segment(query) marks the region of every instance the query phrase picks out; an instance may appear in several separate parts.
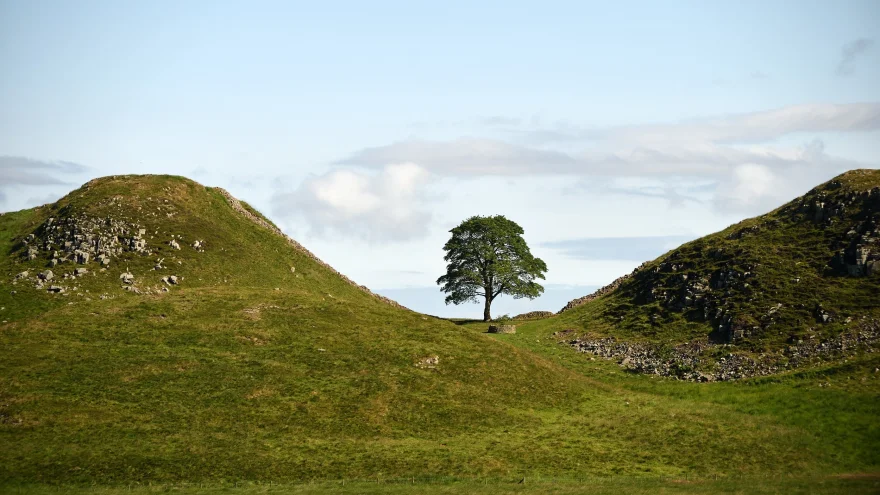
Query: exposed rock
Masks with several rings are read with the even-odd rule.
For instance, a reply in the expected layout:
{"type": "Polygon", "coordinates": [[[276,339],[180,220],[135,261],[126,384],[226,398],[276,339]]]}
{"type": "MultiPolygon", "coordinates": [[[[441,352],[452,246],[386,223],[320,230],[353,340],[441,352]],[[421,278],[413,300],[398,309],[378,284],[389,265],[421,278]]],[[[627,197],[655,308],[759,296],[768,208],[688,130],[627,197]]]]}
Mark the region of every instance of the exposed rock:
{"type": "Polygon", "coordinates": [[[439,364],[440,360],[439,356],[433,355],[434,356],[429,356],[421,358],[416,364],[416,367],[427,369],[432,369],[436,368],[439,364]]]}
{"type": "Polygon", "coordinates": [[[128,272],[124,272],[119,277],[121,281],[125,284],[126,284],[130,285],[134,283],[134,275],[128,272]]]}
{"type": "Polygon", "coordinates": [[[82,215],[60,219],[50,218],[28,236],[28,248],[26,256],[29,260],[37,259],[41,252],[51,253],[47,256],[52,267],[65,261],[81,264],[87,264],[94,259],[106,265],[111,257],[115,257],[125,251],[140,253],[146,252],[146,240],[142,239],[144,229],[137,229],[138,225],[111,218],[98,218],[82,215]]]}
{"type": "Polygon", "coordinates": [[[172,239],[168,244],[172,249],[179,250],[181,249],[179,244],[176,240],[172,239]]]}
{"type": "Polygon", "coordinates": [[[25,271],[21,272],[15,276],[15,280],[19,280],[28,278],[29,276],[29,271],[25,271]]]}
{"type": "Polygon", "coordinates": [[[178,277],[173,275],[168,276],[164,277],[161,280],[165,283],[169,285],[177,285],[178,283],[178,277]]]}
{"type": "Polygon", "coordinates": [[[38,274],[38,278],[41,280],[45,281],[49,281],[53,279],[54,275],[52,271],[51,270],[48,270],[41,272],[38,274]]]}
{"type": "Polygon", "coordinates": [[[88,269],[86,268],[81,268],[83,267],[79,268],[76,268],[74,272],[77,276],[81,276],[86,274],[87,272],[88,274],[88,269]]]}

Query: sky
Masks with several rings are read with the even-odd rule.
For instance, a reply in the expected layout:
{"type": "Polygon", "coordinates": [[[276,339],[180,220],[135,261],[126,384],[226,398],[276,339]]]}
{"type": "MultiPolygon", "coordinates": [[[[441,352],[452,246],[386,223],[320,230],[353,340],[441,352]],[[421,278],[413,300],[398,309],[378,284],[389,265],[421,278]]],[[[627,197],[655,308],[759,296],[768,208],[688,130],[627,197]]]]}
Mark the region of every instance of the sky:
{"type": "Polygon", "coordinates": [[[534,300],[500,297],[493,305],[494,314],[560,309],[567,301],[588,293],[682,243],[775,208],[837,174],[853,168],[880,168],[880,1],[461,2],[299,2],[295,1],[83,2],[0,0],[0,211],[13,211],[53,201],[91,178],[118,174],[171,173],[223,188],[255,206],[313,252],[352,279],[419,311],[443,316],[480,317],[482,305],[447,306],[435,280],[445,272],[442,249],[451,228],[470,216],[503,214],[522,226],[531,251],[548,264],[544,295],[534,300]]]}

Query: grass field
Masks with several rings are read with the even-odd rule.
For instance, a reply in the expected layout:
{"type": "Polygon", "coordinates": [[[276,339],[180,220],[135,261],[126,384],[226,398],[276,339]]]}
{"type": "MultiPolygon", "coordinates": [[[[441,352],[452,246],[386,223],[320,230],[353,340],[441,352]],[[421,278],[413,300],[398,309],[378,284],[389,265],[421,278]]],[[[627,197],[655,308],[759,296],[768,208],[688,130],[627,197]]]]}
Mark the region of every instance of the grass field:
{"type": "Polygon", "coordinates": [[[587,493],[616,495],[622,493],[637,495],[646,494],[843,494],[876,493],[880,488],[880,478],[868,474],[831,477],[742,477],[734,479],[673,479],[612,477],[574,480],[555,478],[511,480],[493,479],[476,479],[462,480],[417,478],[386,480],[344,480],[291,484],[233,482],[220,484],[185,484],[108,486],[78,486],[74,485],[52,486],[42,485],[6,486],[6,493],[13,495],[22,494],[51,495],[65,493],[88,495],[112,495],[124,493],[142,494],[163,493],[198,494],[222,493],[247,495],[316,494],[456,494],[467,493],[493,495],[502,494],[542,494],[571,495],[587,493]]]}
{"type": "MultiPolygon", "coordinates": [[[[731,383],[687,383],[626,373],[615,363],[575,353],[551,335],[575,322],[564,316],[520,323],[515,335],[489,335],[483,322],[451,322],[392,307],[353,287],[276,236],[233,213],[217,193],[180,179],[151,178],[134,193],[115,182],[73,195],[58,206],[85,209],[97,198],[122,194],[136,208],[168,202],[177,214],[147,225],[159,247],[169,233],[206,240],[206,253],[156,247],[184,280],[167,294],[137,295],[122,291],[117,277],[124,269],[151,283],[165,273],[152,271],[154,259],[134,257],[115,260],[108,270],[78,279],[79,289],[60,296],[10,282],[16,273],[46,261],[22,261],[17,241],[59,209],[0,215],[0,308],[0,485],[5,493],[114,493],[118,492],[253,493],[876,493],[880,468],[880,357],[872,354],[795,373],[731,383]]],[[[74,267],[59,264],[58,274],[74,267]]]]}

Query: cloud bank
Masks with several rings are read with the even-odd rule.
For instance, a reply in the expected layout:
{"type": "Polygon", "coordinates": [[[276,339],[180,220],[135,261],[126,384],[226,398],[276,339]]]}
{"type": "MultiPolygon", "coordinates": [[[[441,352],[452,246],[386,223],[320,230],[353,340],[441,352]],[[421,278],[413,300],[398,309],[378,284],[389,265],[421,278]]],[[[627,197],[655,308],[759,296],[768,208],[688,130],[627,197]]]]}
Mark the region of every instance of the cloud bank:
{"type": "Polygon", "coordinates": [[[83,173],[88,170],[85,166],[76,163],[65,161],[46,161],[17,156],[10,156],[2,155],[0,159],[0,203],[4,202],[10,193],[24,186],[43,186],[68,185],[72,175],[83,173]]]}
{"type": "Polygon", "coordinates": [[[465,178],[495,175],[510,176],[565,175],[585,177],[642,177],[666,180],[667,184],[658,191],[643,193],[667,198],[671,204],[680,205],[693,199],[679,191],[671,177],[697,178],[715,182],[713,206],[726,212],[755,213],[805,191],[810,187],[848,169],[874,167],[878,163],[862,163],[826,153],[824,143],[814,136],[823,133],[871,132],[880,130],[880,102],[848,104],[802,104],[764,111],[720,116],[667,124],[626,126],[603,129],[585,129],[570,125],[524,128],[517,119],[491,118],[491,125],[510,124],[508,139],[468,138],[440,141],[415,139],[362,149],[341,160],[337,164],[376,169],[387,163],[414,162],[438,176],[465,178]],[[803,144],[793,144],[800,136],[803,144]]]}

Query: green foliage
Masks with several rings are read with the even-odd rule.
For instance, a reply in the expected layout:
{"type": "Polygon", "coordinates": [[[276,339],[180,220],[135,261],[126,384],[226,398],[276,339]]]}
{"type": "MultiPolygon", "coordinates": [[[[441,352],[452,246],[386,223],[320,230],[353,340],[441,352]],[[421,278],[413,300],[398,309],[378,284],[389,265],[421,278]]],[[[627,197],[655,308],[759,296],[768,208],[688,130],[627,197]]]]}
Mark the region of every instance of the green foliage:
{"type": "Polygon", "coordinates": [[[525,232],[519,225],[501,215],[487,217],[473,216],[451,230],[451,237],[444,247],[447,272],[436,281],[447,295],[445,303],[460,304],[466,302],[478,302],[479,296],[485,300],[484,321],[491,319],[490,310],[492,301],[502,294],[507,294],[513,297],[534,299],[543,293],[543,287],[534,280],[544,278],[547,267],[543,260],[534,257],[522,236],[525,232]]]}

